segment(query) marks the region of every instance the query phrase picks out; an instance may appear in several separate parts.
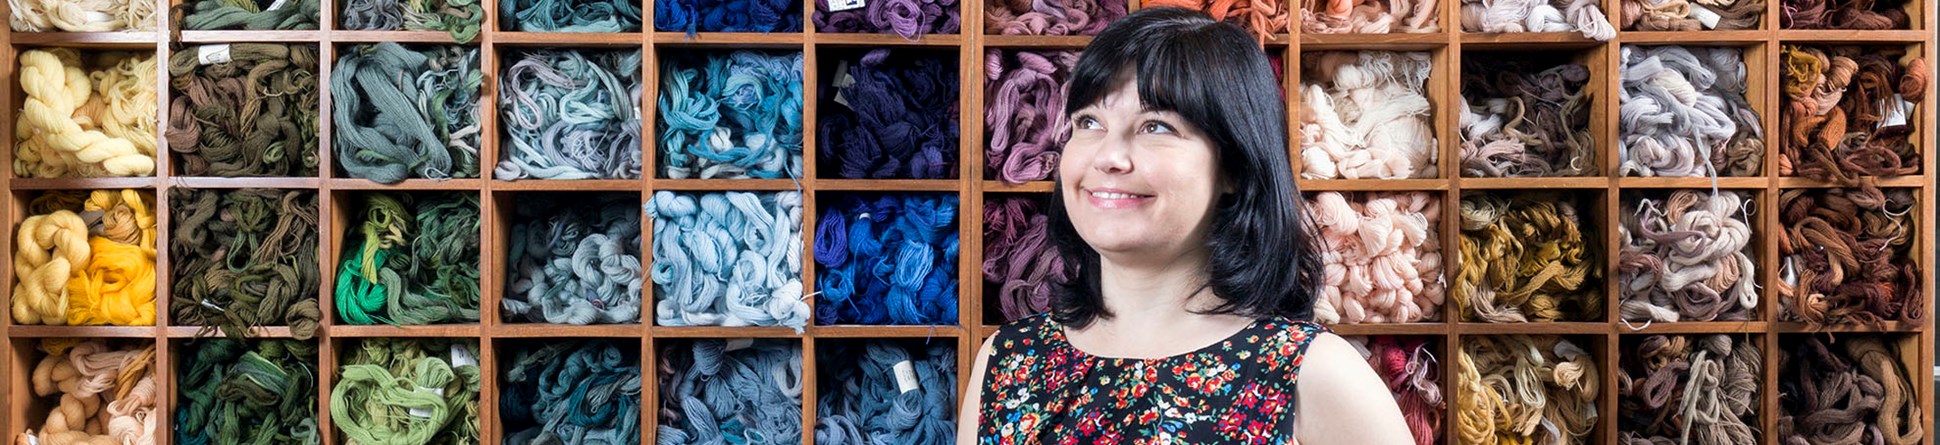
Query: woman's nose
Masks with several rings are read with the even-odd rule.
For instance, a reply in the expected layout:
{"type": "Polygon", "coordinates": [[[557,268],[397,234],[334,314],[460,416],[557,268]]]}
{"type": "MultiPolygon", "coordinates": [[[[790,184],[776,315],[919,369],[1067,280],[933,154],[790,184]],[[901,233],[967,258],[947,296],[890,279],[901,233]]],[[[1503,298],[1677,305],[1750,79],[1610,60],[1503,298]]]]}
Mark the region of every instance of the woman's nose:
{"type": "Polygon", "coordinates": [[[1130,134],[1113,134],[1103,140],[1092,160],[1093,168],[1103,173],[1118,174],[1128,173],[1132,171],[1133,165],[1130,154],[1133,147],[1130,134]]]}

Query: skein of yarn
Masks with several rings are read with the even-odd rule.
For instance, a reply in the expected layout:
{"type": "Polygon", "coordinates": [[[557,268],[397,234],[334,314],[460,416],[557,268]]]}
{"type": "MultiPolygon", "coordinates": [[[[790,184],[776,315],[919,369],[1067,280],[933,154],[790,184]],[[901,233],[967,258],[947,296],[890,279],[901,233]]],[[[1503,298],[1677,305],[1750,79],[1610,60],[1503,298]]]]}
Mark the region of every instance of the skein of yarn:
{"type": "Polygon", "coordinates": [[[1845,46],[1821,47],[1786,45],[1781,48],[1782,84],[1780,127],[1781,135],[1779,173],[1853,185],[1863,176],[1895,176],[1920,174],[1921,152],[1915,141],[1919,116],[1916,106],[1923,98],[1931,76],[1926,59],[1897,48],[1845,46]]]}
{"type": "Polygon", "coordinates": [[[18,55],[18,76],[23,98],[16,123],[13,171],[22,178],[126,176],[151,176],[156,169],[156,126],[155,58],[151,55],[119,53],[92,54],[86,57],[71,48],[27,49],[18,55]]]}
{"type": "Polygon", "coordinates": [[[1306,204],[1327,248],[1323,250],[1322,296],[1315,302],[1314,319],[1324,324],[1405,323],[1441,320],[1446,284],[1443,278],[1439,220],[1442,213],[1439,196],[1425,192],[1344,194],[1338,191],[1311,194],[1306,204]]]}
{"type": "Polygon", "coordinates": [[[515,445],[568,443],[621,444],[640,443],[640,393],[642,389],[639,345],[603,339],[599,340],[575,340],[516,348],[509,354],[512,358],[499,379],[499,408],[505,434],[504,444],[515,445]]]}
{"type": "Polygon", "coordinates": [[[484,17],[484,13],[480,2],[476,0],[347,0],[341,5],[342,11],[338,24],[345,30],[380,30],[447,31],[458,43],[468,43],[479,34],[484,17]]]}
{"type": "Polygon", "coordinates": [[[157,404],[164,397],[154,377],[155,346],[150,340],[137,343],[111,342],[103,339],[43,339],[36,349],[45,355],[36,362],[26,385],[33,395],[52,408],[39,419],[29,418],[15,444],[82,444],[93,445],[153,443],[156,439],[157,404]]]}
{"type": "Polygon", "coordinates": [[[1301,131],[1301,177],[1305,179],[1379,179],[1440,177],[1436,168],[1439,151],[1432,122],[1432,108],[1424,89],[1433,65],[1427,52],[1360,51],[1356,52],[1328,51],[1303,55],[1301,131]]]}
{"type": "Polygon", "coordinates": [[[1466,193],[1462,198],[1460,256],[1451,295],[1464,321],[1497,322],[1596,321],[1603,318],[1603,261],[1594,227],[1585,225],[1579,209],[1592,208],[1583,204],[1579,197],[1563,193],[1533,192],[1517,194],[1466,193]]]}
{"type": "Polygon", "coordinates": [[[958,125],[958,76],[955,58],[933,53],[914,53],[875,49],[856,57],[855,53],[831,55],[837,66],[820,85],[824,95],[819,107],[820,170],[844,179],[937,179],[956,178],[959,152],[958,125]]]}
{"type": "Polygon", "coordinates": [[[156,25],[154,17],[156,3],[137,0],[93,0],[85,1],[63,0],[10,0],[10,25],[13,32],[90,32],[153,31],[156,25]]]}
{"type": "Polygon", "coordinates": [[[687,343],[675,342],[661,348],[657,370],[661,399],[656,443],[660,445],[739,443],[787,444],[800,442],[802,433],[802,396],[804,388],[801,345],[793,341],[769,339],[698,339],[687,343]]]}
{"type": "Polygon", "coordinates": [[[332,423],[349,443],[380,445],[459,445],[480,443],[480,408],[479,395],[481,378],[476,340],[425,338],[368,338],[348,342],[329,399],[332,423]]]}
{"type": "Polygon", "coordinates": [[[690,194],[658,191],[644,208],[653,225],[653,279],[656,293],[655,320],[659,326],[786,326],[802,331],[812,311],[804,300],[802,277],[802,198],[800,192],[750,193],[737,192],[690,194]]]}
{"type": "Polygon", "coordinates": [[[698,179],[797,178],[802,177],[803,123],[802,73],[803,59],[802,52],[774,53],[746,50],[724,53],[663,55],[659,104],[659,145],[662,177],[673,179],[698,179]]]}
{"type": "Polygon", "coordinates": [[[1812,334],[1789,337],[1780,342],[1777,433],[1779,442],[1800,444],[1827,444],[1850,443],[1909,445],[1921,443],[1925,434],[1922,424],[1923,410],[1917,392],[1920,385],[1908,377],[1915,374],[1911,359],[1918,354],[1917,343],[1910,345],[1903,340],[1873,335],[1848,335],[1812,334]]]}
{"type": "Polygon", "coordinates": [[[1784,0],[1780,2],[1779,17],[1782,29],[1841,29],[1864,30],[1909,29],[1915,25],[1908,14],[1916,4],[1902,0],[1784,0]]]}
{"type": "Polygon", "coordinates": [[[1441,30],[1438,18],[1440,14],[1438,1],[1426,0],[1301,0],[1301,32],[1307,34],[1373,34],[1396,33],[1435,33],[1441,30]]]}
{"type": "Polygon", "coordinates": [[[1685,322],[1749,320],[1758,304],[1756,266],[1752,259],[1750,213],[1756,204],[1746,192],[1725,191],[1712,194],[1690,190],[1674,190],[1665,195],[1661,193],[1626,197],[1618,233],[1620,245],[1618,272],[1621,320],[1631,321],[1685,322]]]}
{"type": "Polygon", "coordinates": [[[955,443],[956,360],[955,345],[942,341],[920,344],[883,340],[860,342],[835,342],[818,349],[818,418],[814,434],[816,443],[842,445],[881,444],[941,445],[955,443]]]}
{"type": "Polygon", "coordinates": [[[506,244],[508,251],[502,314],[504,321],[581,325],[594,324],[627,324],[640,322],[642,290],[640,208],[634,206],[638,195],[624,194],[576,195],[553,195],[545,199],[522,199],[513,204],[513,222],[506,244]]]}
{"type": "Polygon", "coordinates": [[[319,30],[319,0],[185,0],[173,7],[174,23],[180,23],[181,29],[189,30],[319,30]]]}
{"type": "Polygon", "coordinates": [[[1596,101],[1590,87],[1591,74],[1588,67],[1562,54],[1533,55],[1521,52],[1472,52],[1463,54],[1460,102],[1461,133],[1460,156],[1461,174],[1465,177],[1530,177],[1589,176],[1598,174],[1594,139],[1590,131],[1590,115],[1596,101]]]}
{"type": "Polygon", "coordinates": [[[1288,32],[1291,16],[1285,3],[1277,1],[1259,0],[1152,0],[1140,2],[1140,8],[1175,7],[1197,10],[1207,13],[1215,20],[1233,23],[1254,34],[1257,41],[1263,43],[1276,34],[1284,34],[1288,32]]]}
{"type": "Polygon", "coordinates": [[[985,54],[985,134],[987,142],[984,160],[989,177],[1013,184],[1047,180],[1056,172],[1062,142],[1066,87],[1080,54],[1076,51],[1031,51],[988,49],[985,54]]]}
{"type": "Polygon", "coordinates": [[[816,316],[817,325],[853,324],[874,325],[958,325],[957,266],[959,244],[956,195],[927,193],[864,194],[826,195],[827,203],[818,221],[813,255],[818,266],[816,316]]]}
{"type": "Polygon", "coordinates": [[[1763,373],[1762,352],[1748,340],[1736,340],[1726,334],[1694,336],[1651,335],[1634,342],[1626,340],[1623,354],[1619,355],[1621,370],[1617,375],[1619,442],[1623,445],[1649,445],[1667,443],[1709,445],[1746,444],[1758,442],[1759,381],[1763,373]]]}
{"type": "Polygon", "coordinates": [[[1616,31],[1603,13],[1597,0],[1461,0],[1460,12],[1463,32],[1498,33],[1544,32],[1578,32],[1590,40],[1607,41],[1616,37],[1616,31]]]}
{"type": "Polygon", "coordinates": [[[1380,336],[1376,337],[1351,337],[1345,338],[1370,364],[1395,397],[1417,445],[1436,445],[1441,434],[1446,406],[1441,387],[1441,365],[1428,339],[1423,337],[1380,336]]]}
{"type": "Polygon", "coordinates": [[[466,192],[403,194],[373,192],[349,201],[359,202],[344,232],[344,244],[334,290],[337,318],[349,324],[372,324],[421,325],[443,323],[467,323],[479,321],[480,220],[478,195],[466,192]]]}
{"type": "Polygon", "coordinates": [[[750,32],[769,33],[778,32],[789,33],[802,31],[802,3],[798,1],[774,0],[654,0],[654,23],[656,31],[669,32],[687,32],[690,36],[700,32],[750,32]]]}
{"type": "Polygon", "coordinates": [[[346,175],[388,184],[415,177],[430,179],[475,178],[479,175],[480,128],[480,93],[483,80],[478,49],[452,46],[411,48],[387,41],[381,44],[349,46],[338,58],[332,76],[331,88],[335,159],[346,175]]]}
{"type": "Polygon", "coordinates": [[[502,133],[501,160],[494,172],[494,179],[640,179],[641,170],[639,107],[643,86],[640,80],[641,51],[541,49],[510,51],[498,91],[503,95],[500,122],[502,133]]]}
{"type": "Polygon", "coordinates": [[[321,279],[318,267],[318,203],[315,191],[260,189],[205,190],[174,188],[169,193],[172,232],[169,245],[173,274],[169,307],[172,325],[220,328],[232,339],[248,335],[249,327],[287,325],[295,339],[304,340],[314,337],[322,315],[317,294],[321,279]]]}
{"type": "Polygon", "coordinates": [[[641,10],[638,2],[627,0],[500,0],[499,7],[501,28],[505,31],[546,32],[579,32],[602,33],[639,32],[642,24],[641,10]]]}
{"type": "Polygon", "coordinates": [[[1126,15],[1128,7],[1127,2],[1112,0],[1056,0],[1046,1],[1001,0],[985,2],[984,7],[984,34],[989,35],[1096,35],[1112,22],[1126,15]]]}
{"type": "Polygon", "coordinates": [[[174,419],[174,443],[188,445],[233,444],[264,438],[283,443],[320,443],[317,420],[317,344],[280,339],[238,341],[219,338],[189,342],[184,360],[176,363],[180,397],[174,419]]]}
{"type": "Polygon", "coordinates": [[[984,206],[984,258],[981,268],[987,294],[994,292],[997,312],[1002,319],[986,320],[988,324],[1002,324],[1051,310],[1051,297],[1059,285],[1069,281],[1071,273],[1048,235],[1049,219],[1044,208],[1045,195],[1025,196],[994,196],[986,199],[984,206]]]}
{"type": "Polygon", "coordinates": [[[1779,197],[1780,222],[1786,231],[1778,238],[1780,262],[1778,289],[1781,319],[1804,322],[1815,327],[1842,325],[1875,325],[1887,321],[1919,322],[1925,318],[1920,281],[1923,273],[1912,252],[1917,234],[1915,191],[1908,189],[1883,190],[1869,186],[1856,189],[1795,189],[1782,191],[1779,197]]]}
{"type": "Polygon", "coordinates": [[[1548,335],[1464,336],[1457,360],[1455,383],[1459,388],[1454,415],[1456,443],[1470,445],[1546,443],[1589,443],[1600,413],[1596,406],[1600,384],[1598,365],[1590,352],[1569,339],[1548,335]]]}
{"type": "Polygon", "coordinates": [[[913,40],[925,34],[959,34],[961,26],[960,8],[956,0],[888,0],[832,5],[831,0],[815,0],[815,11],[812,19],[818,33],[836,33],[894,34],[913,40]]]}
{"type": "Polygon", "coordinates": [[[1687,31],[1708,30],[1753,30],[1760,26],[1767,4],[1762,0],[1699,0],[1694,2],[1689,0],[1623,0],[1620,5],[1620,27],[1626,31],[1687,31]]]}
{"type": "Polygon", "coordinates": [[[1622,67],[1619,94],[1619,169],[1621,175],[1682,177],[1753,176],[1760,174],[1766,150],[1763,129],[1758,113],[1746,98],[1746,63],[1740,48],[1718,47],[1648,46],[1624,45],[1621,50],[1622,67]]]}
{"type": "Polygon", "coordinates": [[[12,296],[13,322],[17,324],[150,326],[155,324],[156,219],[150,207],[155,198],[145,190],[100,190],[84,194],[73,192],[50,192],[33,199],[26,208],[31,215],[21,222],[13,258],[17,281],[12,296]]]}
{"type": "Polygon", "coordinates": [[[174,96],[170,106],[166,137],[170,150],[175,153],[175,173],[179,176],[258,177],[264,176],[317,177],[318,117],[317,46],[256,43],[202,45],[173,53],[167,67],[174,96]]]}

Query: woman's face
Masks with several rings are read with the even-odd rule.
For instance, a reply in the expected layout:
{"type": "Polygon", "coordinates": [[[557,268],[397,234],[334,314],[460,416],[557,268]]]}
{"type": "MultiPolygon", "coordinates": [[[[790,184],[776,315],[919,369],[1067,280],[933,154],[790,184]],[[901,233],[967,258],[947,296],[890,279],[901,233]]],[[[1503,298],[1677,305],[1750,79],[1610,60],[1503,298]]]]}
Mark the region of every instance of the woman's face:
{"type": "Polygon", "coordinates": [[[1123,81],[1100,101],[1069,116],[1073,132],[1063,151],[1059,168],[1063,204],[1076,231],[1093,249],[1116,262],[1169,261],[1204,244],[1217,193],[1224,192],[1212,144],[1203,131],[1173,112],[1146,110],[1139,99],[1135,79],[1123,75],[1123,81]]]}

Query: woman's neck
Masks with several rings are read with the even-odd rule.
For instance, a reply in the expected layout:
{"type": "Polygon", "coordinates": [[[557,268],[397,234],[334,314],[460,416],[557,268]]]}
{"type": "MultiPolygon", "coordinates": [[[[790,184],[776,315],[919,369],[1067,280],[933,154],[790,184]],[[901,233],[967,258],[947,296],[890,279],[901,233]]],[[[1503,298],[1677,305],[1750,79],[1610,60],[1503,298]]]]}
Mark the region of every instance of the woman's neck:
{"type": "Polygon", "coordinates": [[[1103,257],[1100,262],[1100,288],[1104,307],[1112,314],[1111,318],[1095,320],[1092,327],[1102,328],[1119,336],[1129,335],[1136,331],[1165,336],[1175,328],[1194,329],[1232,324],[1238,317],[1200,313],[1218,304],[1205,272],[1208,259],[1207,250],[1200,249],[1163,261],[1115,262],[1103,257]],[[1123,331],[1116,327],[1137,327],[1123,331]]]}

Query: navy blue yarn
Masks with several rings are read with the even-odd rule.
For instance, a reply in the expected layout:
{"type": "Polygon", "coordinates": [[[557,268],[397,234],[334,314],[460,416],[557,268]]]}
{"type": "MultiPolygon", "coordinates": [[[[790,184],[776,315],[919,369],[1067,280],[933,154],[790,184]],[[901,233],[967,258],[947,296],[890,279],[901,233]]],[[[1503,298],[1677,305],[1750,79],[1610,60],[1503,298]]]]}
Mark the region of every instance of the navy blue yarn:
{"type": "Polygon", "coordinates": [[[957,219],[958,202],[955,195],[931,193],[835,195],[819,218],[814,253],[819,268],[816,319],[818,325],[847,324],[880,325],[958,325],[957,266],[959,245],[957,219]]]}
{"type": "Polygon", "coordinates": [[[956,34],[960,32],[961,22],[957,0],[870,0],[861,8],[829,13],[829,0],[816,0],[816,11],[813,18],[817,31],[825,33],[890,33],[913,39],[924,34],[956,34]]]}
{"type": "Polygon", "coordinates": [[[959,83],[955,54],[929,53],[893,53],[887,49],[875,49],[859,57],[836,57],[846,63],[851,84],[844,87],[834,87],[843,81],[844,73],[833,70],[821,79],[821,113],[819,149],[822,170],[846,179],[937,179],[956,178],[959,155],[958,98],[959,83]]]}
{"type": "Polygon", "coordinates": [[[956,399],[956,358],[954,344],[937,340],[926,344],[889,340],[870,340],[863,342],[828,342],[825,347],[818,347],[819,394],[815,443],[832,445],[896,444],[901,445],[942,445],[954,443],[954,403],[956,399]],[[916,378],[916,389],[903,393],[894,373],[895,364],[908,360],[916,378]]]}
{"type": "Polygon", "coordinates": [[[685,32],[691,35],[698,32],[800,32],[802,28],[802,2],[795,0],[656,0],[654,4],[655,10],[655,30],[666,32],[685,32]]]}

